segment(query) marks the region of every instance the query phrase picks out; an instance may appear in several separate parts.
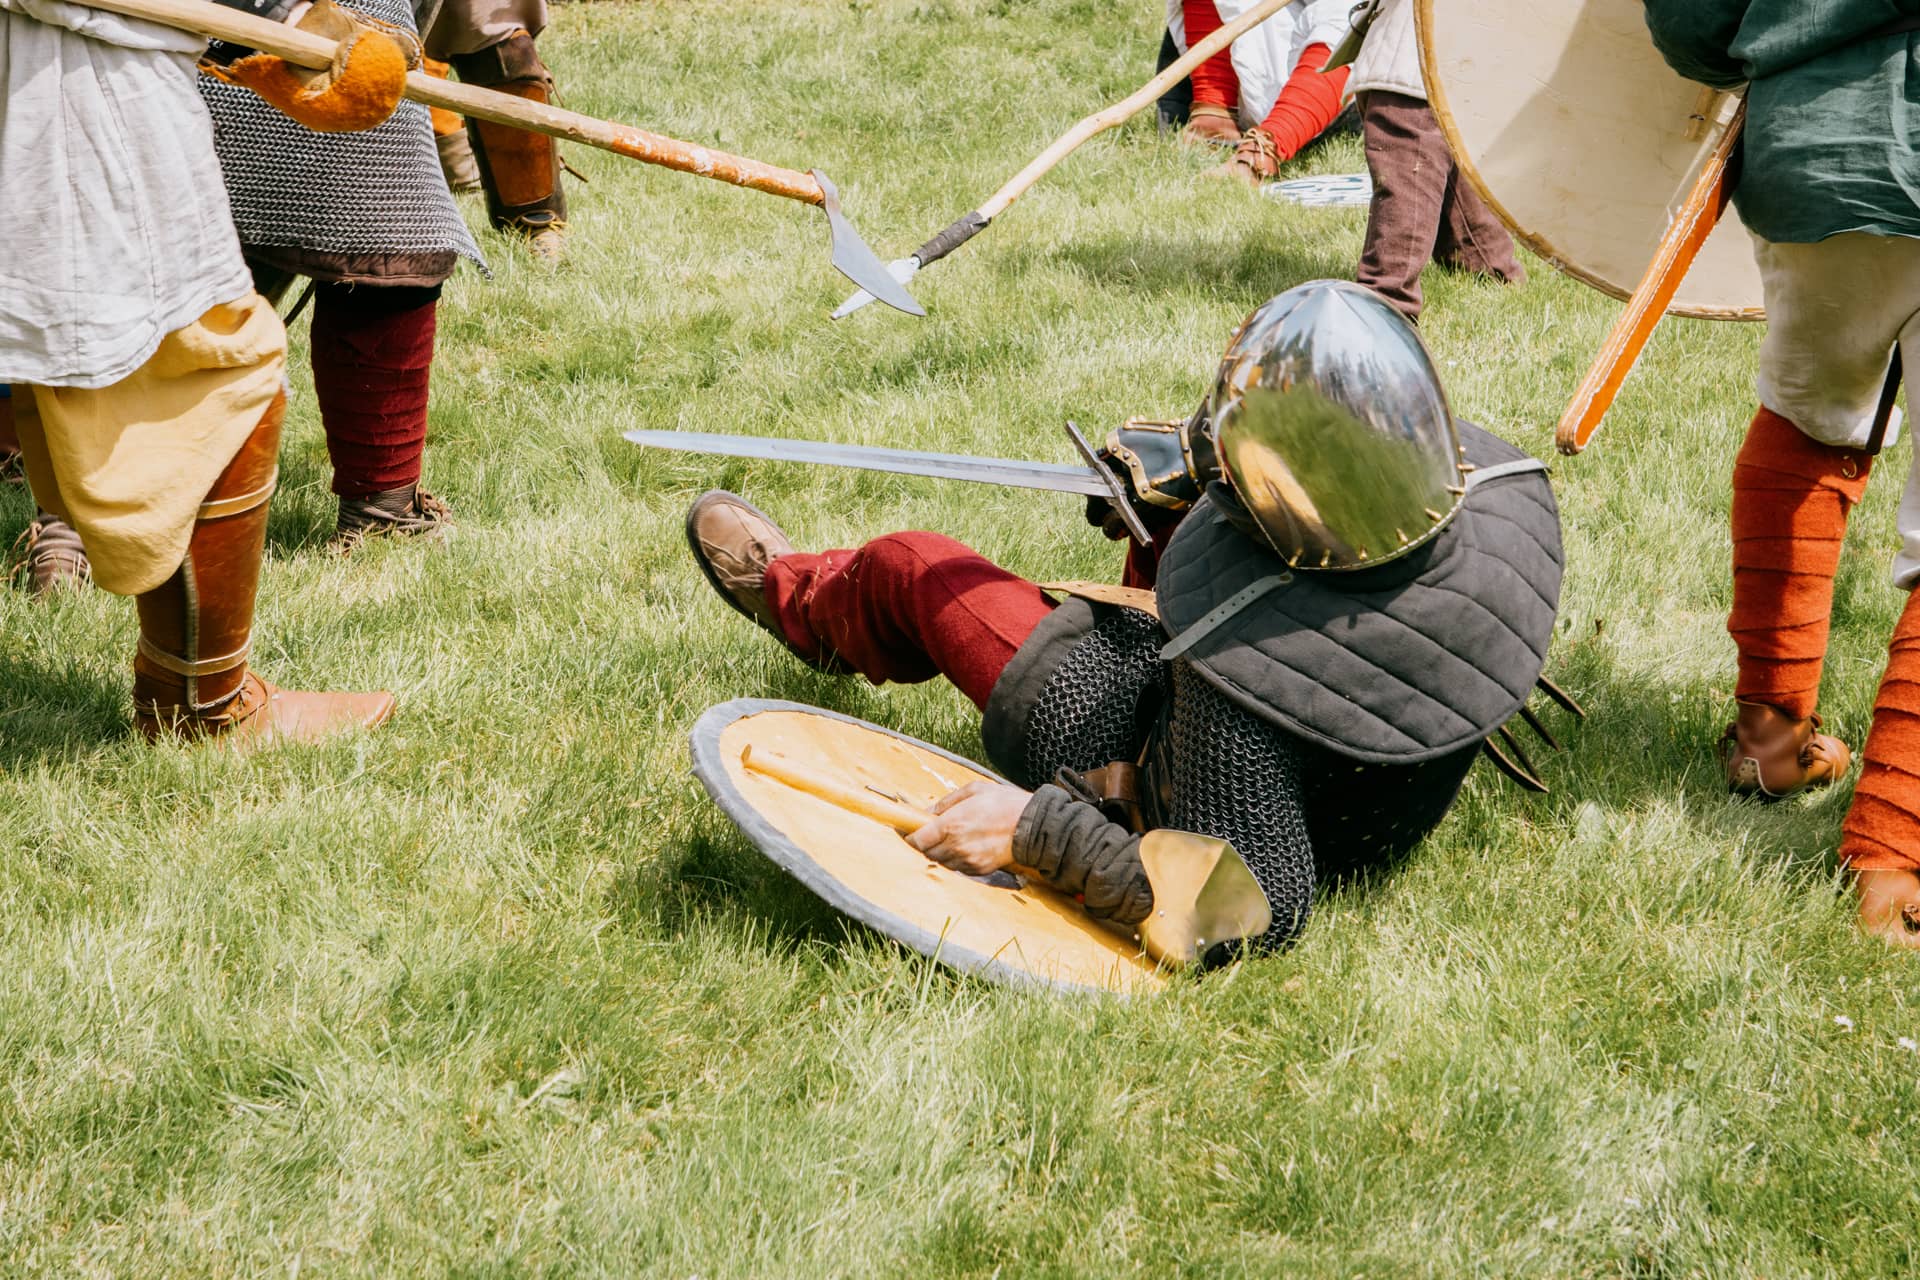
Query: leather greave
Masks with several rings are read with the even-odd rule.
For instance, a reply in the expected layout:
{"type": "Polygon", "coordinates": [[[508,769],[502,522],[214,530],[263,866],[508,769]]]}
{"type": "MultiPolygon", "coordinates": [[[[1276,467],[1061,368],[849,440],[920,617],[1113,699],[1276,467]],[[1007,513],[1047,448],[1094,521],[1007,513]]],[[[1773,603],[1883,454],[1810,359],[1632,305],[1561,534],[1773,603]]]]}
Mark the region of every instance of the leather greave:
{"type": "Polygon", "coordinates": [[[200,508],[182,565],[164,584],[136,597],[141,636],[134,664],[135,715],[145,731],[188,722],[217,731],[249,709],[235,705],[244,689],[256,594],[263,555],[269,501],[276,482],[278,449],[286,402],[283,392],[275,400],[209,491],[200,508]]]}
{"type": "MultiPolygon", "coordinates": [[[[535,230],[565,222],[566,209],[557,143],[552,137],[489,121],[468,119],[469,131],[491,219],[498,226],[517,226],[535,230]]],[[[537,54],[532,37],[521,30],[500,44],[479,53],[455,56],[452,61],[462,80],[544,105],[552,101],[553,77],[537,54]]]]}

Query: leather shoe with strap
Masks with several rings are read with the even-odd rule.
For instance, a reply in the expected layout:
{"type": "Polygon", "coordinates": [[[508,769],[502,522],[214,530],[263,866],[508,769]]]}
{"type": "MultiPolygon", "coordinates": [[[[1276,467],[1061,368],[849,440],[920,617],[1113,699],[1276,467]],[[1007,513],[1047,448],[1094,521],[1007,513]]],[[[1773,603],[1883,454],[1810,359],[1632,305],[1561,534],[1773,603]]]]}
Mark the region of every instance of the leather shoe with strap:
{"type": "Polygon", "coordinates": [[[1768,704],[1739,702],[1736,722],[1726,729],[1720,746],[1730,791],[1770,799],[1782,798],[1808,788],[1828,786],[1845,773],[1852,759],[1848,747],[1838,738],[1818,732],[1822,723],[1817,714],[1799,720],[1768,704]]]}
{"type": "Polygon", "coordinates": [[[1203,176],[1236,180],[1256,188],[1262,183],[1277,176],[1280,162],[1276,144],[1272,136],[1264,128],[1256,127],[1246,131],[1229,160],[1222,164],[1203,171],[1203,176]]]}
{"type": "Polygon", "coordinates": [[[17,559],[16,573],[24,577],[31,594],[44,598],[60,588],[84,586],[90,580],[90,562],[77,531],[63,520],[45,511],[40,511],[14,546],[17,559]]]}

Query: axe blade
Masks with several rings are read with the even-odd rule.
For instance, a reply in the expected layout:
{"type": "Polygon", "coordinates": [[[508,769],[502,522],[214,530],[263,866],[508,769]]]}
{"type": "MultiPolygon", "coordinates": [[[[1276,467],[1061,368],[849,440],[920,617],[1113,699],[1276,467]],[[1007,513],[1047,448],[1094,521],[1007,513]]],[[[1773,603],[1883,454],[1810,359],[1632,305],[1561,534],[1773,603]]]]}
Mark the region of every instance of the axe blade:
{"type": "Polygon", "coordinates": [[[830,225],[832,265],[860,288],[878,300],[904,313],[924,318],[925,310],[888,271],[842,213],[837,189],[822,171],[815,169],[809,173],[819,185],[823,196],[822,205],[830,225]]]}

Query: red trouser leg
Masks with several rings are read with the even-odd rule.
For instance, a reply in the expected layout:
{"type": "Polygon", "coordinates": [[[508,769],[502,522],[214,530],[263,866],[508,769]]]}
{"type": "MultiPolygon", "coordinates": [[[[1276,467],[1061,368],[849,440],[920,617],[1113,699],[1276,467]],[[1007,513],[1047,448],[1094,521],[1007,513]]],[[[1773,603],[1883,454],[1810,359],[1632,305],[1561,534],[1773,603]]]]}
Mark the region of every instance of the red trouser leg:
{"type": "Polygon", "coordinates": [[[1002,669],[1053,606],[1037,586],[999,567],[952,539],[930,532],[904,532],[875,539],[858,549],[783,556],[771,564],[766,579],[767,598],[788,641],[810,659],[835,657],[875,683],[913,683],[944,675],[983,710],[1002,669]]]}
{"type": "Polygon", "coordinates": [[[418,482],[427,430],[428,395],[439,289],[323,283],[316,286],[311,341],[315,387],[334,473],[333,492],[343,497],[357,498],[407,487],[418,482]]]}
{"type": "MultiPolygon", "coordinates": [[[[1194,103],[1215,105],[1231,109],[1238,106],[1239,86],[1229,47],[1221,50],[1196,68],[1191,75],[1194,103]]],[[[1187,45],[1189,49],[1223,25],[1213,0],[1183,0],[1182,8],[1187,45]]]]}
{"type": "Polygon", "coordinates": [[[1909,598],[1890,644],[1889,661],[1878,692],[1862,770],[1844,826],[1840,857],[1856,870],[1920,870],[1920,593],[1909,598]]]}
{"type": "Polygon", "coordinates": [[[1772,705],[1797,720],[1813,714],[1826,651],[1834,581],[1850,509],[1863,494],[1872,458],[1856,450],[1828,446],[1810,439],[1785,418],[1763,407],[1756,415],[1735,465],[1733,481],[1733,604],[1727,627],[1738,648],[1737,700],[1772,705]]]}

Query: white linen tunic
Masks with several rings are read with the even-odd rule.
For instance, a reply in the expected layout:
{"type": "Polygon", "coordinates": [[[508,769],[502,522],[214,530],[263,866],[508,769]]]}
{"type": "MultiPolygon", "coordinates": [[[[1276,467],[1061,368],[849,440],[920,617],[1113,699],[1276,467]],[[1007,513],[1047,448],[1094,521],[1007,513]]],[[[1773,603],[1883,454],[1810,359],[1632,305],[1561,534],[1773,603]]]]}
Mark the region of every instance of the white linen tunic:
{"type": "MultiPolygon", "coordinates": [[[[1317,42],[1336,49],[1349,31],[1352,0],[1296,0],[1231,43],[1231,58],[1241,91],[1237,113],[1242,128],[1253,128],[1266,118],[1305,49],[1317,42]]],[[[1183,53],[1190,47],[1185,32],[1182,0],[1167,0],[1167,26],[1177,48],[1183,53]]],[[[1222,22],[1230,22],[1254,6],[1259,0],[1214,0],[1222,22]]]]}
{"type": "Polygon", "coordinates": [[[206,40],[154,24],[55,0],[0,0],[0,228],[0,382],[94,389],[119,382],[145,363],[168,333],[193,323],[212,307],[248,297],[253,287],[230,217],[207,110],[197,90],[195,64],[206,40]]]}

